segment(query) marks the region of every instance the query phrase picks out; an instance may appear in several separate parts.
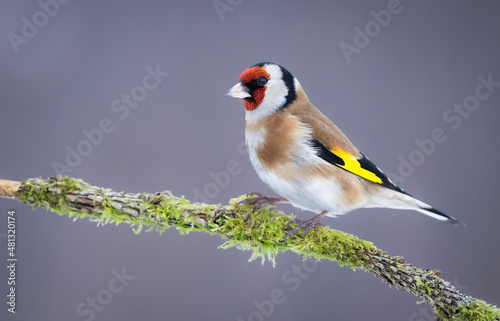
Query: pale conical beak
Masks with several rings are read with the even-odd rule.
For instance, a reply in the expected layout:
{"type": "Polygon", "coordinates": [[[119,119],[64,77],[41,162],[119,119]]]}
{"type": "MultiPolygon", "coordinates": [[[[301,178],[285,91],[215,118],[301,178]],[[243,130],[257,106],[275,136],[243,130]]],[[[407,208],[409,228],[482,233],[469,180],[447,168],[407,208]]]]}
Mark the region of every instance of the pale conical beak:
{"type": "Polygon", "coordinates": [[[239,82],[231,88],[225,95],[226,96],[228,96],[236,98],[246,98],[251,97],[251,96],[248,91],[248,89],[244,86],[243,86],[241,82],[239,82]]]}

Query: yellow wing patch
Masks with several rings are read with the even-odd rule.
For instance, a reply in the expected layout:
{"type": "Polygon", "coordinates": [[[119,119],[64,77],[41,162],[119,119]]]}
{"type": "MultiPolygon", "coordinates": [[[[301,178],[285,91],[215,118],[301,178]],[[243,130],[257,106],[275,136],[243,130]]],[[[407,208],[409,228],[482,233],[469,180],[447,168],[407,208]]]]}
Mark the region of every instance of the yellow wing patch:
{"type": "Polygon", "coordinates": [[[361,167],[361,165],[357,159],[351,154],[340,149],[335,150],[329,150],[336,155],[344,161],[344,165],[338,164],[336,165],[363,178],[376,183],[382,184],[382,179],[372,172],[366,169],[361,167]]]}

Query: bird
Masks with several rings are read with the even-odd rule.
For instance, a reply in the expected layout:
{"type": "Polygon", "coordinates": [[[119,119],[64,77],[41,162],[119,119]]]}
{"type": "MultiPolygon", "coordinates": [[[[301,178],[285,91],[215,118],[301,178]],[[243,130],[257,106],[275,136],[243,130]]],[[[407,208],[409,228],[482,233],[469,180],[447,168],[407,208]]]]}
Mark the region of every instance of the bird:
{"type": "Polygon", "coordinates": [[[378,167],[357,149],[347,137],[336,125],[311,103],[300,82],[286,69],[280,65],[270,62],[262,62],[248,68],[242,72],[236,85],[229,89],[225,96],[243,99],[245,110],[245,142],[250,160],[259,178],[281,197],[268,197],[258,193],[244,200],[239,204],[253,204],[257,207],[279,203],[289,203],[295,207],[317,213],[314,217],[307,220],[292,220],[299,224],[288,232],[285,239],[303,228],[303,237],[325,216],[335,217],[360,208],[384,208],[414,210],[440,221],[448,221],[458,226],[458,220],[417,199],[398,186],[378,167]]]}

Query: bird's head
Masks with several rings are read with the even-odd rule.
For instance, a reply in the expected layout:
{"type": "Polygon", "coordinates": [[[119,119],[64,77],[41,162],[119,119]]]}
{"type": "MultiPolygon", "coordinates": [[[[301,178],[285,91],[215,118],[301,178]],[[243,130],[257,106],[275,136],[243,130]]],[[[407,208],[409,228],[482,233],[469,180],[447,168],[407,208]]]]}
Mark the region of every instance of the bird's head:
{"type": "Polygon", "coordinates": [[[243,99],[247,113],[257,113],[261,116],[267,115],[277,110],[285,107],[296,99],[296,92],[300,85],[297,80],[291,73],[281,66],[270,62],[263,62],[250,67],[243,72],[239,78],[239,82],[230,89],[225,95],[228,96],[243,99]]]}

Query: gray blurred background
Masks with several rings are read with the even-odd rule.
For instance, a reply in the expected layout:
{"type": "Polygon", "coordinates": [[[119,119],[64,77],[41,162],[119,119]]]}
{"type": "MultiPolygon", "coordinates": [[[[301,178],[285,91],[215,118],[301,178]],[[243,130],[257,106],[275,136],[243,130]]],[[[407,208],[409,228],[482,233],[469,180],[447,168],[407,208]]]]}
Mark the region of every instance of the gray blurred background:
{"type": "MultiPolygon", "coordinates": [[[[244,109],[241,101],[223,97],[245,68],[261,61],[274,61],[286,67],[300,80],[312,102],[337,124],[364,153],[414,195],[466,223],[467,227],[454,227],[413,212],[378,209],[360,210],[336,219],[327,218],[322,222],[370,241],[394,255],[403,255],[418,267],[442,269],[444,278],[469,294],[499,305],[500,236],[498,211],[500,86],[478,87],[481,78],[500,82],[499,5],[497,1],[336,1],[246,1],[236,0],[204,1],[73,1],[65,4],[31,1],[3,1],[0,6],[0,151],[0,178],[15,180],[56,175],[53,164],[69,166],[64,173],[95,185],[132,192],[154,192],[167,189],[191,199],[227,204],[229,199],[253,190],[273,195],[256,175],[241,147],[244,137],[244,109]],[[104,123],[110,129],[92,145],[85,135],[104,123]],[[147,79],[144,90],[143,78],[156,68],[169,75],[147,79]],[[87,155],[66,162],[68,150],[78,150],[87,155]],[[437,129],[439,142],[428,141],[437,129]],[[470,111],[452,106],[465,102],[470,111]],[[238,170],[226,175],[228,165],[238,170]],[[129,105],[121,101],[131,95],[129,105]]],[[[248,262],[249,252],[216,249],[224,240],[199,233],[183,235],[171,228],[161,236],[153,232],[135,235],[129,226],[98,226],[85,220],[75,221],[41,209],[34,210],[14,200],[0,199],[0,248],[1,320],[432,320],[432,310],[411,295],[388,287],[372,275],[340,266],[334,262],[302,263],[302,257],[289,253],[278,255],[275,269],[270,263],[248,262]],[[6,311],[7,260],[7,210],[16,209],[17,227],[17,308],[15,316],[6,311]],[[267,302],[274,293],[282,293],[281,302],[271,309],[267,302]],[[96,298],[95,309],[86,298],[96,298]],[[123,272],[128,280],[115,279],[123,272]]],[[[298,213],[292,206],[279,206],[286,213],[298,213]]],[[[309,218],[311,213],[301,212],[298,217],[309,218]]]]}

